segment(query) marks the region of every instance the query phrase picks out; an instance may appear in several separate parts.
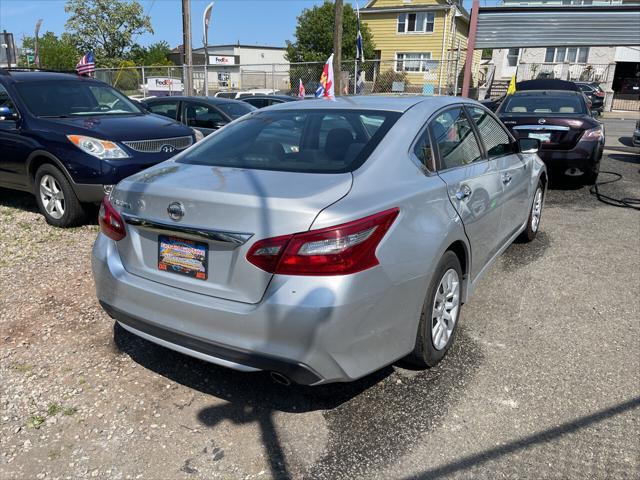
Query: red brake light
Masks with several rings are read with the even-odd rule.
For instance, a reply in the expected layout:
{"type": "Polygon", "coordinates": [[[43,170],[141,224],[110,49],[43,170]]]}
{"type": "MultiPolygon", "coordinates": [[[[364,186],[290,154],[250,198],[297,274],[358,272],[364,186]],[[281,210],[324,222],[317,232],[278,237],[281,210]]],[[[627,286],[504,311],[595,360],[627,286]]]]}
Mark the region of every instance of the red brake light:
{"type": "Polygon", "coordinates": [[[595,96],[600,97],[605,97],[605,95],[606,95],[604,91],[596,91],[594,94],[595,96]]]}
{"type": "Polygon", "coordinates": [[[126,237],[126,232],[123,219],[110,202],[108,196],[105,196],[102,201],[99,212],[99,224],[101,228],[101,232],[113,240],[118,241],[126,237]]]}
{"type": "Polygon", "coordinates": [[[397,207],[355,221],[332,227],[257,241],[248,252],[247,261],[270,273],[293,275],[345,275],[365,270],[379,264],[374,251],[395,220],[399,212],[397,207]]]}
{"type": "Polygon", "coordinates": [[[595,141],[601,140],[603,137],[603,131],[601,127],[595,127],[593,128],[585,131],[582,137],[582,140],[586,140],[595,141]]]}

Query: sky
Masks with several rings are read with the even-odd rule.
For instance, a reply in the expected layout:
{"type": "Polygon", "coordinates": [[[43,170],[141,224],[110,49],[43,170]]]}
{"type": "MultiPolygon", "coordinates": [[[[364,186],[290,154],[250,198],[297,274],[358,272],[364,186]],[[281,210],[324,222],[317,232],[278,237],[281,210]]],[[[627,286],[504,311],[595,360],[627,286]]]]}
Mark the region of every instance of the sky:
{"type": "MultiPolygon", "coordinates": [[[[209,44],[223,44],[236,43],[278,46],[285,46],[285,41],[293,39],[297,18],[305,8],[309,8],[322,3],[322,0],[216,0],[209,32],[209,44]]],[[[32,37],[36,21],[42,17],[43,21],[41,32],[51,31],[59,35],[64,32],[64,25],[68,15],[64,11],[65,0],[0,0],[0,31],[4,29],[13,33],[18,46],[24,34],[32,37]]],[[[182,44],[182,20],[180,0],[138,0],[150,17],[155,34],[143,34],[135,40],[145,46],[164,39],[172,48],[182,44]]],[[[211,0],[191,0],[193,46],[196,48],[202,45],[202,13],[211,0]]],[[[360,7],[364,6],[367,0],[360,0],[360,7]]],[[[356,0],[345,0],[346,4],[356,0]]],[[[483,6],[488,0],[482,0],[483,6]]]]}

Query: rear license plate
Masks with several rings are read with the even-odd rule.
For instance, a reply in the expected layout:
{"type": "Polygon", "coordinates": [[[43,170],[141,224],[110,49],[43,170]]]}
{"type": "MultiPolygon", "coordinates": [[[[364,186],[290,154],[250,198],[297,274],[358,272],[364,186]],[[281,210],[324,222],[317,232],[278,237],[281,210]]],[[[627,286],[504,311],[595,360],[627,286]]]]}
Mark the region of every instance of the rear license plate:
{"type": "Polygon", "coordinates": [[[175,237],[160,235],[158,238],[158,266],[159,270],[175,273],[198,279],[205,280],[208,278],[208,248],[207,244],[179,238],[175,237]]]}
{"type": "Polygon", "coordinates": [[[542,142],[550,142],[551,140],[551,134],[549,133],[529,133],[528,136],[530,138],[537,139],[541,141],[542,142]]]}

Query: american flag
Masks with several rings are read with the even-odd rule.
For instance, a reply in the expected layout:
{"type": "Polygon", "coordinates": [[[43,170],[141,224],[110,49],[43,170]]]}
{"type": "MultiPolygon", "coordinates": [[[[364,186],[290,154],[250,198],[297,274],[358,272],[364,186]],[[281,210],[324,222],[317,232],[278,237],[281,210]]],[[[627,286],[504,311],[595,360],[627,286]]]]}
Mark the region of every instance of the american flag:
{"type": "Polygon", "coordinates": [[[95,63],[94,58],[92,53],[88,53],[82,57],[76,66],[76,70],[78,74],[83,75],[88,75],[95,72],[95,63]]]}

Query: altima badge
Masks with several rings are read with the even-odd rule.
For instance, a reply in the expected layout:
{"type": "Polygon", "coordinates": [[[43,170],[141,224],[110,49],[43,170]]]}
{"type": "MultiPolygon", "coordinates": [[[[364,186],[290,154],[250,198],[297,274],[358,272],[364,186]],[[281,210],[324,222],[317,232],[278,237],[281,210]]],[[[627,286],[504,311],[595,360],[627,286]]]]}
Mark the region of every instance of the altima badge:
{"type": "Polygon", "coordinates": [[[167,211],[169,216],[172,220],[176,221],[180,220],[184,216],[185,212],[183,204],[179,202],[173,202],[167,207],[167,211]]]}

